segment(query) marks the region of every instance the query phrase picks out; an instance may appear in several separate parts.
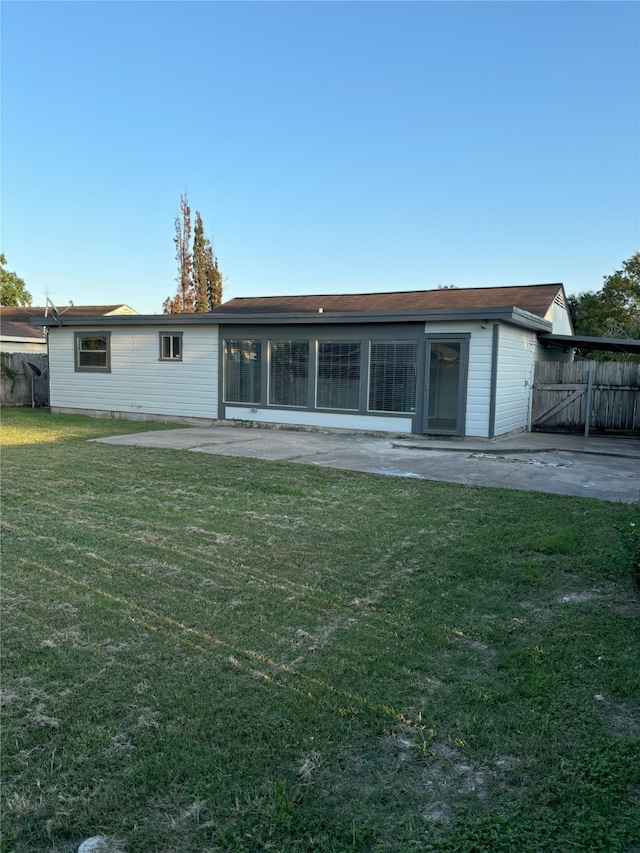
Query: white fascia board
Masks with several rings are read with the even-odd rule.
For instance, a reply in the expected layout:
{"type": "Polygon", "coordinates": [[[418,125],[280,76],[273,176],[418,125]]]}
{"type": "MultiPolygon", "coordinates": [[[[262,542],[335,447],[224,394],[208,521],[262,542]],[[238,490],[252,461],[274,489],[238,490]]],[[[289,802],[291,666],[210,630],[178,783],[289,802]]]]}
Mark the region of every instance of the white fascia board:
{"type": "Polygon", "coordinates": [[[2,335],[0,339],[0,345],[2,342],[13,343],[24,343],[39,344],[46,347],[46,340],[43,336],[33,337],[17,337],[2,335]]]}

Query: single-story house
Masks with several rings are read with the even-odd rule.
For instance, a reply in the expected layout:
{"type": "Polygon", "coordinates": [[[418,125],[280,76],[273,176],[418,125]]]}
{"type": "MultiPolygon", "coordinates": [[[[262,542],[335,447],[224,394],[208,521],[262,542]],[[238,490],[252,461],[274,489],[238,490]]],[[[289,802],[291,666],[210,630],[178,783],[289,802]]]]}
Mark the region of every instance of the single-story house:
{"type": "MultiPolygon", "coordinates": [[[[7,353],[40,353],[46,356],[47,350],[47,341],[43,327],[32,325],[33,318],[44,318],[52,313],[52,307],[28,306],[24,307],[2,306],[0,310],[0,351],[7,353]]],[[[63,315],[68,313],[77,316],[133,314],[137,313],[127,305],[109,305],[107,306],[69,306],[61,310],[63,315]]]]}
{"type": "Polygon", "coordinates": [[[574,350],[564,341],[557,346],[553,337],[573,335],[562,284],[524,286],[438,289],[429,291],[338,295],[237,298],[206,314],[85,316],[69,313],[41,321],[49,327],[50,401],[52,411],[208,423],[223,420],[311,427],[426,434],[490,437],[529,428],[534,365],[537,360],[572,360],[574,350]]]}

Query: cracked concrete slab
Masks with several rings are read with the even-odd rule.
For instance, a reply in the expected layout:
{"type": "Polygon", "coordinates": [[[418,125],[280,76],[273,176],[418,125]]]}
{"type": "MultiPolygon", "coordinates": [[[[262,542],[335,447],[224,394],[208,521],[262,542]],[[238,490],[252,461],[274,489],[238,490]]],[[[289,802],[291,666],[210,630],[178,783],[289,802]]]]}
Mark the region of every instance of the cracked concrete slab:
{"type": "Polygon", "coordinates": [[[109,444],[178,449],[209,455],[222,455],[306,464],[389,476],[573,495],[630,503],[640,503],[640,440],[612,438],[550,435],[524,433],[495,440],[407,438],[343,432],[328,432],[215,425],[110,437],[95,441],[109,444]]]}

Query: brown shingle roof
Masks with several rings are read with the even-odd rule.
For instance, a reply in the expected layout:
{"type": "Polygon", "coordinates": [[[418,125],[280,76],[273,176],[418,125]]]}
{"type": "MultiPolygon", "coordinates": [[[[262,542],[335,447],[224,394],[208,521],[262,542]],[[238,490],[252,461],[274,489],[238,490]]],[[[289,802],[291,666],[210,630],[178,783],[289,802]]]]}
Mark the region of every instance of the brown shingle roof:
{"type": "Polygon", "coordinates": [[[15,322],[12,320],[6,320],[3,313],[0,317],[0,334],[2,338],[9,338],[32,339],[38,342],[45,342],[45,337],[44,332],[42,328],[34,327],[28,322],[15,322]]]}
{"type": "MultiPolygon", "coordinates": [[[[57,310],[59,315],[80,316],[102,316],[120,313],[137,313],[124,304],[113,305],[65,306],[57,310]]],[[[45,317],[45,311],[49,317],[52,313],[52,309],[39,306],[27,306],[23,307],[3,306],[0,309],[0,320],[3,324],[10,321],[24,323],[30,323],[33,317],[45,317]]]]}
{"type": "Polygon", "coordinates": [[[543,317],[562,288],[561,284],[476,288],[447,288],[423,291],[412,291],[389,293],[235,298],[225,303],[215,312],[242,313],[271,313],[278,314],[312,312],[316,313],[321,309],[325,312],[384,312],[515,307],[543,317]]]}

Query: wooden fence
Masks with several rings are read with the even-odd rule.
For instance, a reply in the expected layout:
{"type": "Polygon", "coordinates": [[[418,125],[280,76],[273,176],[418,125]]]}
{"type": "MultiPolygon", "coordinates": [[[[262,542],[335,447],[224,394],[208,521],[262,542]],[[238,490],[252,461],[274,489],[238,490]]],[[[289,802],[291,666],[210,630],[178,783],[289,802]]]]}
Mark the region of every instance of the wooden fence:
{"type": "Polygon", "coordinates": [[[532,429],[542,431],[580,431],[587,435],[591,432],[619,432],[640,431],[640,362],[611,362],[577,361],[573,362],[537,362],[535,374],[532,409],[532,429]]]}
{"type": "Polygon", "coordinates": [[[48,357],[45,353],[0,353],[0,403],[3,407],[14,406],[44,406],[49,405],[48,357]]]}

